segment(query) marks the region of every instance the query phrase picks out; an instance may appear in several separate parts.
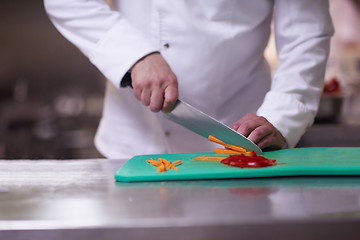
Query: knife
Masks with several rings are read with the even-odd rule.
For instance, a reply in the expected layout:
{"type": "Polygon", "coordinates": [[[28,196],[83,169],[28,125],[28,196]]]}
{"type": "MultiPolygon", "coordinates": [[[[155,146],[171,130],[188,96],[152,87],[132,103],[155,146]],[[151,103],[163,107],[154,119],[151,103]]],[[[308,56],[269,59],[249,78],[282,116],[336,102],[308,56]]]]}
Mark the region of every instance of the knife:
{"type": "MultiPolygon", "coordinates": [[[[162,113],[164,117],[188,129],[205,138],[207,138],[212,135],[225,143],[233,145],[240,146],[245,148],[249,151],[254,151],[258,154],[263,154],[262,150],[254,143],[250,140],[241,134],[237,132],[229,127],[197,109],[189,104],[182,101],[178,99],[173,109],[170,113],[162,113]]],[[[132,87],[130,74],[126,74],[121,82],[121,87],[125,87],[128,86],[132,87]]]]}

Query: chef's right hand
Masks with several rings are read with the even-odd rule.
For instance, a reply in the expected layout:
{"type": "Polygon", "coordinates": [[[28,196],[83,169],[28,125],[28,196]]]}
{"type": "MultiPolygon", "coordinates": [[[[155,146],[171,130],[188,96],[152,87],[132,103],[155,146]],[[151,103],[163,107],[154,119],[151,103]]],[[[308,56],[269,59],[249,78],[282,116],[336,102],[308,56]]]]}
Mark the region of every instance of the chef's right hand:
{"type": "Polygon", "coordinates": [[[132,68],[131,72],[132,84],[135,96],[144,106],[150,106],[151,111],[156,112],[162,111],[166,113],[172,110],[178,97],[178,82],[176,77],[163,57],[158,53],[152,53],[139,60],[132,68]]]}

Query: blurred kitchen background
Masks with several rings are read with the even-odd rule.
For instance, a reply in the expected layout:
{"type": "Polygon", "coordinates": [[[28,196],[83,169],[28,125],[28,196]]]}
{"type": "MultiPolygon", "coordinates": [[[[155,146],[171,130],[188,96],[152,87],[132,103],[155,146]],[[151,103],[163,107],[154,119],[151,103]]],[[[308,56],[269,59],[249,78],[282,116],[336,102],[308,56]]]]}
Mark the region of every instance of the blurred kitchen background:
{"type": "Polygon", "coordinates": [[[55,158],[59,159],[74,158],[91,158],[99,156],[93,145],[93,137],[101,115],[104,87],[105,82],[99,73],[79,51],[60,35],[50,22],[44,11],[42,0],[0,0],[0,7],[0,159],[27,158],[33,159],[42,158],[55,158]]]}
{"type": "MultiPolygon", "coordinates": [[[[0,7],[0,159],[73,159],[101,157],[94,147],[93,140],[96,129],[101,116],[103,96],[105,82],[102,76],[81,53],[58,33],[45,14],[42,0],[0,0],[0,7]]],[[[360,37],[359,0],[331,0],[331,9],[336,30],[332,43],[332,50],[327,69],[326,83],[319,113],[314,126],[306,133],[299,143],[299,147],[316,146],[360,146],[360,37]]],[[[277,65],[275,45],[273,38],[269,43],[266,55],[274,72],[277,65]]]]}

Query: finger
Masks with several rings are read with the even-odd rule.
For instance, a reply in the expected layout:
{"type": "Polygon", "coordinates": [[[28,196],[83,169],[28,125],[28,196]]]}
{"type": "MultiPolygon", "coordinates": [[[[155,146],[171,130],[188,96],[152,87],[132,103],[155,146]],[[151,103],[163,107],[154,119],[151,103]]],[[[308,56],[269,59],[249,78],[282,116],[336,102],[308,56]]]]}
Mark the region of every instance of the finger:
{"type": "Polygon", "coordinates": [[[265,149],[269,150],[280,149],[282,146],[279,145],[274,143],[274,140],[272,136],[270,136],[272,135],[268,136],[262,139],[257,145],[259,148],[264,150],[265,149]]]}
{"type": "Polygon", "coordinates": [[[238,132],[246,137],[250,137],[248,136],[257,128],[263,124],[263,120],[261,118],[257,117],[257,118],[250,119],[245,121],[241,123],[237,130],[237,132],[238,132]]]}
{"type": "Polygon", "coordinates": [[[233,130],[237,131],[239,127],[240,123],[239,121],[238,121],[234,123],[231,127],[233,130]]]}
{"type": "Polygon", "coordinates": [[[141,92],[142,92],[140,88],[139,87],[135,87],[134,85],[133,90],[133,92],[137,100],[138,99],[140,102],[141,100],[141,92]]]}
{"type": "Polygon", "coordinates": [[[232,125],[231,128],[235,130],[236,132],[242,124],[250,120],[258,117],[258,116],[252,113],[248,113],[232,125]]]}
{"type": "Polygon", "coordinates": [[[135,81],[133,79],[133,92],[137,100],[139,100],[141,103],[142,99],[142,93],[144,89],[143,86],[142,86],[135,81]]]}
{"type": "Polygon", "coordinates": [[[285,143],[285,140],[281,134],[278,130],[274,129],[274,132],[271,134],[262,139],[258,144],[258,146],[262,149],[273,150],[277,149],[281,149],[285,143]]]}
{"type": "Polygon", "coordinates": [[[143,105],[148,106],[150,105],[150,100],[151,94],[150,90],[145,88],[141,93],[141,101],[143,105]]]}
{"type": "Polygon", "coordinates": [[[150,110],[154,112],[159,112],[161,109],[163,105],[164,99],[164,92],[162,90],[158,89],[154,89],[151,93],[150,102],[150,110]]]}
{"type": "Polygon", "coordinates": [[[249,134],[248,139],[255,143],[256,144],[260,147],[259,144],[261,142],[266,138],[272,134],[273,130],[270,126],[266,125],[262,125],[256,128],[249,134]]]}
{"type": "Polygon", "coordinates": [[[271,136],[270,134],[269,136],[267,136],[260,140],[257,144],[257,146],[261,149],[270,148],[272,143],[271,136]]]}
{"type": "Polygon", "coordinates": [[[177,85],[175,86],[170,86],[165,89],[165,93],[164,95],[165,97],[162,109],[163,112],[166,113],[171,112],[172,108],[173,109],[178,98],[178,90],[177,85]]]}

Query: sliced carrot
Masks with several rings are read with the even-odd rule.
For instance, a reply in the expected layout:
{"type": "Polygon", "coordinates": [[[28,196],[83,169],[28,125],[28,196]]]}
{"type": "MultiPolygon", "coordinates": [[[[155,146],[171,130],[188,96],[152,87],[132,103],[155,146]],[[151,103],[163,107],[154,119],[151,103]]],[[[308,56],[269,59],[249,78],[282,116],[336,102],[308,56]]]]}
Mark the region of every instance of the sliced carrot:
{"type": "Polygon", "coordinates": [[[171,163],[171,161],[168,161],[165,165],[166,170],[170,169],[171,163]]]}
{"type": "Polygon", "coordinates": [[[205,161],[220,161],[228,157],[224,157],[208,156],[198,156],[200,157],[196,157],[192,159],[189,160],[205,161]]]}
{"type": "Polygon", "coordinates": [[[153,160],[151,157],[150,160],[146,160],[146,162],[152,165],[157,167],[157,172],[164,172],[168,170],[169,169],[175,169],[173,170],[177,171],[179,170],[174,166],[177,164],[183,162],[180,160],[176,161],[173,163],[170,162],[172,161],[168,161],[165,159],[160,158],[157,160],[153,160]]]}
{"type": "Polygon", "coordinates": [[[162,164],[160,161],[151,160],[147,160],[147,162],[154,166],[158,166],[162,164]]]}
{"type": "Polygon", "coordinates": [[[158,172],[165,172],[166,169],[165,168],[164,164],[162,164],[158,166],[157,171],[158,172]]]}
{"type": "Polygon", "coordinates": [[[225,147],[232,150],[238,151],[243,153],[247,151],[246,148],[241,147],[234,145],[226,144],[225,147]]]}
{"type": "MultiPolygon", "coordinates": [[[[251,155],[251,152],[247,151],[247,149],[239,146],[228,144],[213,136],[214,135],[210,135],[209,134],[208,139],[213,142],[221,145],[225,147],[225,149],[217,148],[214,149],[214,152],[217,154],[235,155],[240,155],[242,154],[247,155],[251,155]]],[[[189,160],[208,161],[220,161],[228,157],[208,156],[200,156],[189,160]]]]}
{"type": "Polygon", "coordinates": [[[213,142],[224,146],[225,144],[225,143],[212,135],[210,135],[209,134],[208,139],[213,142]]]}
{"type": "Polygon", "coordinates": [[[173,170],[177,171],[179,170],[174,166],[177,164],[182,162],[183,161],[180,160],[176,161],[172,163],[171,164],[169,167],[171,169],[175,169],[173,170]]]}
{"type": "Polygon", "coordinates": [[[178,160],[174,162],[171,164],[175,165],[179,163],[183,163],[182,162],[181,160],[178,160]]]}
{"type": "Polygon", "coordinates": [[[208,139],[213,142],[221,145],[225,147],[226,148],[233,150],[238,151],[243,153],[247,151],[245,148],[241,147],[235,145],[227,144],[213,136],[214,135],[209,135],[208,139]]]}
{"type": "Polygon", "coordinates": [[[215,148],[214,151],[215,153],[220,154],[230,154],[235,155],[239,154],[243,154],[247,151],[241,152],[229,149],[227,149],[215,148]]]}

